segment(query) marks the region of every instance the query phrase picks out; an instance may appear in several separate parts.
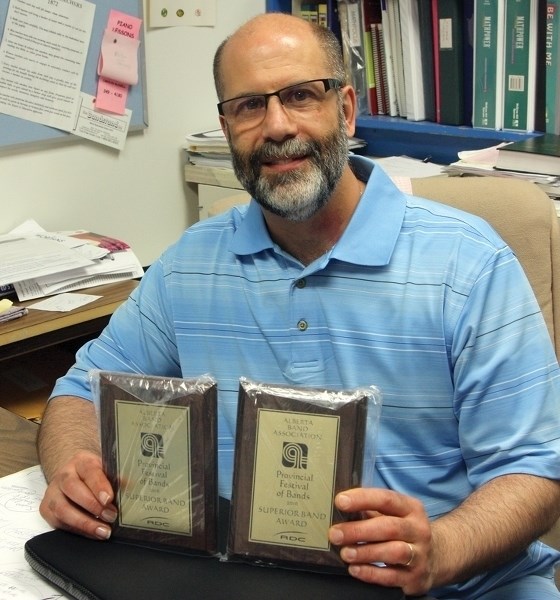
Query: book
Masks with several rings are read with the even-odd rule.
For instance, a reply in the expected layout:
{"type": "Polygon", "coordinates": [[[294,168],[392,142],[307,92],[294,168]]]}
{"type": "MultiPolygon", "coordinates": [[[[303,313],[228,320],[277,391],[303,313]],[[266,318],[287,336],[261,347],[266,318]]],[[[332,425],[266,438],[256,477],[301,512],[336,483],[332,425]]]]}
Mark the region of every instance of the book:
{"type": "Polygon", "coordinates": [[[400,19],[402,46],[405,107],[404,116],[408,119],[414,121],[421,121],[426,119],[423,72],[421,35],[418,5],[417,0],[400,0],[398,5],[400,19]]]}
{"type": "Polygon", "coordinates": [[[547,133],[560,134],[560,38],[560,0],[547,0],[546,5],[545,61],[545,129],[547,133]]]}
{"type": "Polygon", "coordinates": [[[399,116],[399,108],[397,96],[395,76],[395,61],[393,55],[393,45],[391,42],[391,31],[389,14],[388,9],[388,0],[382,0],[381,4],[382,12],[382,26],[380,30],[383,47],[383,61],[386,71],[386,75],[388,99],[388,114],[391,116],[399,116]]]}
{"type": "Polygon", "coordinates": [[[421,43],[421,51],[422,73],[424,96],[424,104],[427,121],[436,121],[435,99],[434,63],[433,58],[433,40],[432,19],[431,0],[418,0],[418,10],[419,26],[421,33],[420,43],[421,43]]]}
{"type": "Polygon", "coordinates": [[[368,114],[368,99],[363,39],[362,14],[360,0],[337,0],[343,55],[347,79],[354,88],[356,95],[358,114],[368,114]]]}
{"type": "Polygon", "coordinates": [[[474,24],[474,0],[463,0],[463,30],[462,34],[463,44],[463,88],[464,100],[463,98],[464,113],[463,122],[468,125],[472,124],[472,110],[473,106],[472,102],[473,94],[473,70],[474,48],[474,34],[473,30],[474,24]]]}
{"type": "Polygon", "coordinates": [[[376,88],[378,111],[379,115],[389,115],[389,96],[387,75],[386,60],[383,41],[383,28],[382,23],[371,23],[371,30],[372,48],[374,72],[376,83],[376,88]]]}
{"type": "Polygon", "coordinates": [[[438,5],[438,0],[430,0],[431,4],[432,34],[432,38],[433,46],[432,51],[433,55],[434,75],[434,87],[435,109],[435,121],[440,124],[441,120],[441,88],[440,75],[439,52],[439,28],[438,5]]]}
{"type": "Polygon", "coordinates": [[[439,110],[439,123],[453,125],[464,125],[464,92],[463,69],[463,5],[462,0],[437,0],[438,40],[438,52],[439,60],[438,64],[440,87],[439,110]]]}
{"type": "Polygon", "coordinates": [[[537,0],[537,23],[536,30],[537,34],[536,47],[536,65],[535,86],[534,131],[543,132],[546,130],[546,102],[545,98],[546,94],[546,67],[545,62],[546,58],[545,54],[546,48],[546,30],[547,0],[537,0]]]}
{"type": "Polygon", "coordinates": [[[368,110],[369,114],[374,115],[379,114],[377,88],[378,83],[376,79],[373,54],[373,46],[371,24],[381,21],[381,11],[380,0],[361,0],[362,12],[363,44],[366,78],[368,110]]]}
{"type": "Polygon", "coordinates": [[[303,19],[316,23],[318,22],[318,9],[317,5],[313,2],[301,2],[300,15],[303,19]]]}
{"type": "Polygon", "coordinates": [[[505,7],[505,54],[503,96],[503,120],[502,129],[534,132],[535,114],[535,102],[537,43],[537,18],[538,0],[506,0],[505,7]]]}
{"type": "Polygon", "coordinates": [[[402,38],[400,18],[399,5],[398,0],[387,0],[387,11],[389,19],[388,23],[391,34],[390,41],[392,49],[393,67],[393,73],[397,100],[398,114],[402,117],[406,117],[406,92],[404,82],[404,71],[402,45],[402,38]]]}
{"type": "Polygon", "coordinates": [[[473,103],[472,126],[478,128],[485,128],[497,130],[501,129],[502,123],[502,95],[504,59],[504,0],[475,0],[474,11],[473,103]]]}
{"type": "Polygon", "coordinates": [[[319,3],[317,6],[318,24],[324,27],[329,27],[328,20],[328,8],[326,3],[319,3]]]}
{"type": "Polygon", "coordinates": [[[4,285],[0,285],[0,300],[6,298],[10,298],[16,295],[16,292],[14,287],[13,284],[2,284],[4,285]]]}
{"type": "Polygon", "coordinates": [[[560,135],[546,133],[545,134],[506,144],[498,148],[498,157],[496,163],[496,169],[517,171],[554,176],[560,176],[560,135]]]}

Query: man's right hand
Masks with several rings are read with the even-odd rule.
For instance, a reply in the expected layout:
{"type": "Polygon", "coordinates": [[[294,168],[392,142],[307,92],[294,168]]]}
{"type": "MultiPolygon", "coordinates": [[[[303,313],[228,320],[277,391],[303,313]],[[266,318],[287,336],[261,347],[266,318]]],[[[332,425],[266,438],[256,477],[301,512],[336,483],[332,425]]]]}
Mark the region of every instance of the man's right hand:
{"type": "Polygon", "coordinates": [[[114,494],[110,483],[103,470],[96,413],[93,403],[78,397],[62,396],[51,399],[44,414],[39,432],[37,446],[42,468],[48,483],[48,487],[40,507],[40,512],[43,517],[52,527],[66,530],[95,539],[107,540],[111,534],[111,523],[117,518],[117,512],[113,502],[114,494]]]}
{"type": "Polygon", "coordinates": [[[66,530],[94,539],[105,540],[111,536],[111,525],[117,517],[117,512],[113,502],[113,494],[111,486],[102,469],[101,459],[97,454],[85,451],[80,451],[68,463],[58,470],[50,482],[40,506],[40,513],[43,517],[52,527],[66,530]]]}

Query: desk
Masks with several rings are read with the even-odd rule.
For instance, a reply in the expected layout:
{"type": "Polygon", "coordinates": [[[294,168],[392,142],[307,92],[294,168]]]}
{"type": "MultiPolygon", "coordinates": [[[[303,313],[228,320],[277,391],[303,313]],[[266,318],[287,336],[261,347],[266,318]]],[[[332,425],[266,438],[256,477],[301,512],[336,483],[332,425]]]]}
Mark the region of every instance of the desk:
{"type": "Polygon", "coordinates": [[[38,429],[38,425],[19,416],[1,407],[0,408],[0,478],[38,464],[38,459],[35,442],[38,429]]]}
{"type": "MultiPolygon", "coordinates": [[[[115,310],[128,296],[138,284],[134,279],[122,282],[89,288],[83,292],[102,297],[82,307],[67,313],[32,310],[24,317],[0,324],[0,361],[9,358],[86,335],[99,332],[108,321],[110,316],[115,310]]],[[[36,301],[20,303],[24,306],[31,304],[36,301]]]]}
{"type": "MultiPolygon", "coordinates": [[[[81,343],[80,338],[89,339],[97,336],[107,323],[112,314],[138,284],[134,279],[121,282],[90,288],[83,292],[101,297],[96,300],[70,312],[58,312],[31,310],[23,317],[0,324],[0,405],[5,407],[27,418],[39,418],[48,395],[56,379],[65,373],[74,361],[74,352],[81,343]],[[62,347],[74,340],[73,347],[62,347]]],[[[32,301],[23,303],[23,306],[30,305],[32,301]]]]}

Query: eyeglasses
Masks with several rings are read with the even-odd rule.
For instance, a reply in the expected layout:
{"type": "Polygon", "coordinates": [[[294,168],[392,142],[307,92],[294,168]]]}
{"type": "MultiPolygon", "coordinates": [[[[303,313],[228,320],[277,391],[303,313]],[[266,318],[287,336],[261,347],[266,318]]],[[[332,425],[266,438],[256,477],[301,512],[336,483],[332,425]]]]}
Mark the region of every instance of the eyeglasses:
{"type": "Polygon", "coordinates": [[[271,93],[250,95],[225,100],[217,105],[219,114],[234,125],[241,125],[252,127],[257,125],[264,120],[266,113],[269,99],[274,96],[278,98],[283,107],[292,113],[298,114],[308,112],[318,108],[325,99],[328,90],[341,88],[343,84],[340,80],[329,78],[323,78],[304,82],[286,87],[271,93]]]}

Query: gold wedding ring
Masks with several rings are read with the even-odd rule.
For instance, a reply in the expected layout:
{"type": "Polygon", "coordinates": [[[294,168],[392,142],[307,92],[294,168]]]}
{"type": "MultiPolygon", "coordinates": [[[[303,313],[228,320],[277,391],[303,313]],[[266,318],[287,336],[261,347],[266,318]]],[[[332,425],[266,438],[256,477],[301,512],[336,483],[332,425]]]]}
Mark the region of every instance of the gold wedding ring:
{"type": "Polygon", "coordinates": [[[405,542],[408,546],[410,550],[410,557],[408,561],[402,566],[408,567],[411,565],[415,557],[415,551],[413,545],[407,542],[405,542]]]}

